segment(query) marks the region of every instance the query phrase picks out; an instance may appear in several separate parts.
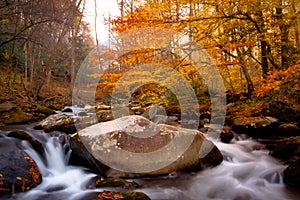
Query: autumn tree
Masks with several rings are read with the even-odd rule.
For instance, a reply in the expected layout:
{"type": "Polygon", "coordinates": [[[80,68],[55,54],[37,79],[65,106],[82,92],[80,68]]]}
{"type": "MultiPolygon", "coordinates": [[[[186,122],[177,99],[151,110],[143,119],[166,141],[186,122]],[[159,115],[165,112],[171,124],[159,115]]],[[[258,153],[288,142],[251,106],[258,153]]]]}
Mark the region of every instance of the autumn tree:
{"type": "Polygon", "coordinates": [[[84,0],[53,0],[39,1],[14,0],[10,1],[1,1],[0,7],[1,11],[0,18],[0,39],[1,57],[5,62],[10,59],[10,71],[19,70],[23,73],[23,87],[26,91],[28,98],[37,98],[42,87],[56,76],[64,77],[65,80],[70,79],[66,84],[70,84],[74,78],[76,67],[80,64],[80,60],[83,60],[82,56],[86,55],[89,48],[91,38],[87,35],[88,30],[87,25],[82,22],[84,4],[84,0]]]}
{"type": "MultiPolygon", "coordinates": [[[[134,28],[158,26],[175,30],[190,37],[202,45],[210,53],[221,70],[231,71],[238,70],[244,75],[239,77],[245,80],[246,87],[246,91],[250,96],[253,91],[254,85],[253,79],[257,80],[261,77],[266,77],[271,70],[287,68],[293,64],[299,54],[299,35],[298,30],[299,10],[299,3],[292,0],[288,1],[250,0],[227,0],[223,1],[215,0],[202,1],[190,0],[177,0],[161,1],[157,1],[144,1],[137,6],[133,11],[128,11],[122,16],[112,21],[112,29],[116,32],[120,32],[134,28]]],[[[229,74],[228,82],[232,90],[234,90],[233,84],[233,79],[229,74]]]]}

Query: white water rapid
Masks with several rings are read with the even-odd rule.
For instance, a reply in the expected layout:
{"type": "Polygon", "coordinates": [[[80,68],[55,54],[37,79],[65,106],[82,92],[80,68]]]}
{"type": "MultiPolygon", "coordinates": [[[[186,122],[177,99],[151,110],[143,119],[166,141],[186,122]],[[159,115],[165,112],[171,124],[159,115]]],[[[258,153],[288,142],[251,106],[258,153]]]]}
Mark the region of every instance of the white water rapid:
{"type": "MultiPolygon", "coordinates": [[[[294,200],[298,199],[286,187],[283,183],[281,174],[285,167],[275,159],[269,156],[267,151],[261,149],[261,144],[248,139],[243,140],[235,140],[230,144],[226,144],[219,142],[214,142],[222,152],[224,156],[224,161],[218,166],[198,173],[181,175],[171,175],[166,177],[154,178],[149,178],[135,181],[140,182],[143,187],[137,191],[145,192],[152,200],[206,200],[210,199],[229,200],[294,200]]],[[[84,200],[96,199],[90,195],[102,190],[99,189],[88,189],[88,183],[95,175],[87,172],[83,168],[66,165],[69,155],[65,153],[65,148],[58,143],[57,138],[49,138],[45,146],[46,154],[46,158],[40,158],[35,151],[28,147],[27,153],[35,160],[43,176],[43,180],[41,184],[28,192],[16,195],[9,199],[32,200],[84,200]]]]}
{"type": "Polygon", "coordinates": [[[89,190],[87,187],[89,181],[97,175],[88,172],[84,168],[72,166],[67,165],[68,160],[71,152],[69,151],[65,154],[65,149],[59,142],[57,137],[50,137],[45,145],[45,158],[41,158],[28,144],[29,143],[24,142],[24,146],[28,146],[26,152],[35,160],[42,175],[43,179],[41,184],[28,192],[15,195],[10,199],[25,200],[78,200],[87,195],[85,194],[98,190],[89,190]]]}
{"type": "Polygon", "coordinates": [[[149,195],[152,199],[193,200],[268,200],[293,200],[299,199],[286,189],[286,187],[283,183],[282,173],[286,166],[284,166],[275,159],[269,156],[267,151],[261,149],[261,145],[258,143],[247,139],[247,140],[234,141],[233,143],[227,144],[219,142],[214,142],[221,151],[224,157],[224,161],[219,166],[191,175],[186,175],[180,178],[167,178],[160,180],[150,180],[145,181],[143,192],[149,195]]]}

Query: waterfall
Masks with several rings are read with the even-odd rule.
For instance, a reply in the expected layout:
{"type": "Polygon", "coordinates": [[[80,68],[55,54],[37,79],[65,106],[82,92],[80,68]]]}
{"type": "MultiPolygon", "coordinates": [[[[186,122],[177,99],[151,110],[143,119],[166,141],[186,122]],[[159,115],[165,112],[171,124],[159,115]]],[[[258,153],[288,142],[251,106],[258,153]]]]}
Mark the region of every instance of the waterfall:
{"type": "Polygon", "coordinates": [[[41,158],[39,154],[31,148],[31,147],[28,143],[24,141],[23,144],[25,146],[26,150],[25,150],[35,161],[42,175],[42,183],[38,186],[27,192],[19,194],[14,195],[11,199],[23,200],[39,200],[51,199],[60,200],[58,199],[67,200],[77,200],[81,199],[89,193],[99,191],[101,191],[96,189],[92,190],[88,188],[89,183],[96,175],[89,172],[85,169],[81,167],[75,166],[71,166],[67,165],[69,157],[71,152],[69,151],[65,154],[65,149],[59,141],[59,137],[49,137],[45,145],[45,159],[41,158]]]}
{"type": "MultiPolygon", "coordinates": [[[[146,193],[152,200],[160,200],[164,199],[169,200],[203,200],[248,200],[252,199],[257,200],[270,199],[274,200],[291,199],[298,199],[287,190],[282,180],[282,173],[286,166],[282,165],[279,161],[269,156],[267,151],[262,148],[260,144],[249,139],[236,140],[229,144],[222,143],[218,141],[214,142],[224,156],[224,161],[218,166],[197,173],[185,174],[171,174],[165,177],[149,178],[134,180],[140,183],[143,187],[137,190],[146,193]]],[[[58,137],[48,137],[45,146],[45,158],[41,158],[40,155],[33,150],[27,142],[23,143],[26,148],[26,152],[35,160],[42,174],[43,179],[40,185],[27,192],[15,195],[10,199],[25,200],[53,200],[83,200],[96,199],[98,192],[103,191],[100,189],[90,189],[89,184],[96,175],[89,172],[85,169],[81,167],[67,165],[70,153],[59,141],[58,137]]]]}

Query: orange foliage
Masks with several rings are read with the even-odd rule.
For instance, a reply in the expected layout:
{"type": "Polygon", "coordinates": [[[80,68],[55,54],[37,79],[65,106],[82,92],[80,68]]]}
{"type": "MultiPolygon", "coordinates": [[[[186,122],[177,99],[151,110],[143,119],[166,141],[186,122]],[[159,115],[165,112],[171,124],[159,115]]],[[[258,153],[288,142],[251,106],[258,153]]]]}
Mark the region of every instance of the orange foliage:
{"type": "Polygon", "coordinates": [[[257,86],[254,92],[254,94],[258,97],[262,97],[267,95],[273,92],[273,93],[277,91],[278,92],[280,91],[287,95],[293,96],[295,94],[300,94],[300,61],[299,63],[291,67],[286,70],[278,70],[270,71],[268,77],[260,82],[257,86]]]}
{"type": "Polygon", "coordinates": [[[104,189],[104,191],[98,194],[98,199],[101,200],[120,200],[125,198],[122,195],[122,194],[109,191],[105,191],[104,189]]]}

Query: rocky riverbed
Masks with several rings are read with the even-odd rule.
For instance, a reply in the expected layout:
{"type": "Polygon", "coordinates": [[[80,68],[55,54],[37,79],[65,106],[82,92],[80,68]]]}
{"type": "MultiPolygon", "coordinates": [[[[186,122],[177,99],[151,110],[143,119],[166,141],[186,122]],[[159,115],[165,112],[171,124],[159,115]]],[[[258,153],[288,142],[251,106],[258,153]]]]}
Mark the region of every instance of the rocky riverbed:
{"type": "MultiPolygon", "coordinates": [[[[13,143],[10,148],[6,148],[6,145],[1,146],[7,154],[1,154],[3,163],[9,163],[1,166],[1,192],[2,196],[17,192],[24,192],[42,184],[41,180],[44,175],[40,172],[37,164],[24,148],[24,141],[29,142],[32,149],[45,159],[45,145],[47,141],[43,135],[58,136],[59,134],[61,139],[60,143],[64,145],[63,157],[69,148],[73,148],[73,154],[70,161],[71,163],[89,168],[89,171],[104,177],[112,176],[103,172],[103,168],[107,173],[107,165],[102,165],[102,173],[99,169],[99,162],[95,159],[94,155],[89,155],[85,152],[84,157],[77,156],[83,152],[78,150],[78,143],[74,146],[74,142],[69,143],[67,138],[78,137],[74,141],[79,138],[77,132],[74,136],[70,136],[80,130],[84,131],[84,129],[98,123],[110,123],[113,118],[109,105],[99,105],[95,107],[68,107],[60,111],[55,111],[48,109],[37,108],[34,114],[27,113],[15,106],[11,105],[0,105],[2,115],[1,122],[7,124],[2,126],[2,130],[1,144],[7,144],[13,143]],[[13,128],[9,128],[11,124],[23,123],[32,121],[32,116],[38,113],[42,113],[44,119],[33,125],[24,125],[21,132],[17,127],[13,128]],[[20,171],[15,165],[8,161],[11,153],[8,152],[15,152],[14,156],[18,162],[17,166],[24,166],[20,171]],[[21,173],[11,177],[9,170],[16,170],[21,173]],[[23,116],[25,120],[18,119],[14,122],[8,120],[14,120],[13,116],[23,116]],[[11,131],[5,131],[5,129],[15,129],[11,131]],[[32,129],[33,126],[36,130],[32,129]]],[[[240,133],[246,134],[262,144],[258,148],[268,150],[269,154],[283,162],[287,166],[281,167],[282,180],[290,189],[297,188],[300,184],[299,174],[300,170],[299,160],[300,138],[298,118],[289,119],[283,118],[278,119],[273,112],[265,112],[273,116],[262,116],[244,119],[236,117],[232,120],[232,130],[229,126],[223,127],[209,123],[209,119],[201,119],[199,126],[199,130],[207,137],[211,137],[206,133],[211,133],[215,130],[221,133],[219,140],[230,145],[236,143],[236,139],[240,133]]],[[[162,126],[177,127],[181,120],[174,116],[168,116],[156,105],[154,108],[149,105],[148,110],[143,111],[144,117],[148,117],[149,121],[146,123],[152,123],[162,126]]],[[[106,192],[106,189],[93,193],[94,196],[114,198],[121,194],[117,192],[106,192]]],[[[161,174],[155,174],[161,176],[171,174],[174,172],[181,174],[188,173],[183,167],[182,170],[176,170],[172,169],[161,174]]],[[[203,166],[211,166],[202,164],[197,167],[185,167],[189,170],[188,174],[197,172],[194,169],[203,169],[203,166]]],[[[130,111],[134,114],[142,113],[135,107],[130,111]]],[[[215,164],[211,164],[212,167],[223,161],[214,157],[215,164]]],[[[228,162],[228,157],[221,148],[222,155],[226,157],[224,163],[228,162]]],[[[152,177],[153,174],[144,174],[143,177],[152,177]]],[[[129,177],[122,174],[115,173],[116,177],[122,176],[129,177]]],[[[95,182],[89,186],[96,189],[95,182]]],[[[120,134],[125,130],[115,130],[120,134]]],[[[131,174],[130,177],[136,177],[131,174]]]]}

